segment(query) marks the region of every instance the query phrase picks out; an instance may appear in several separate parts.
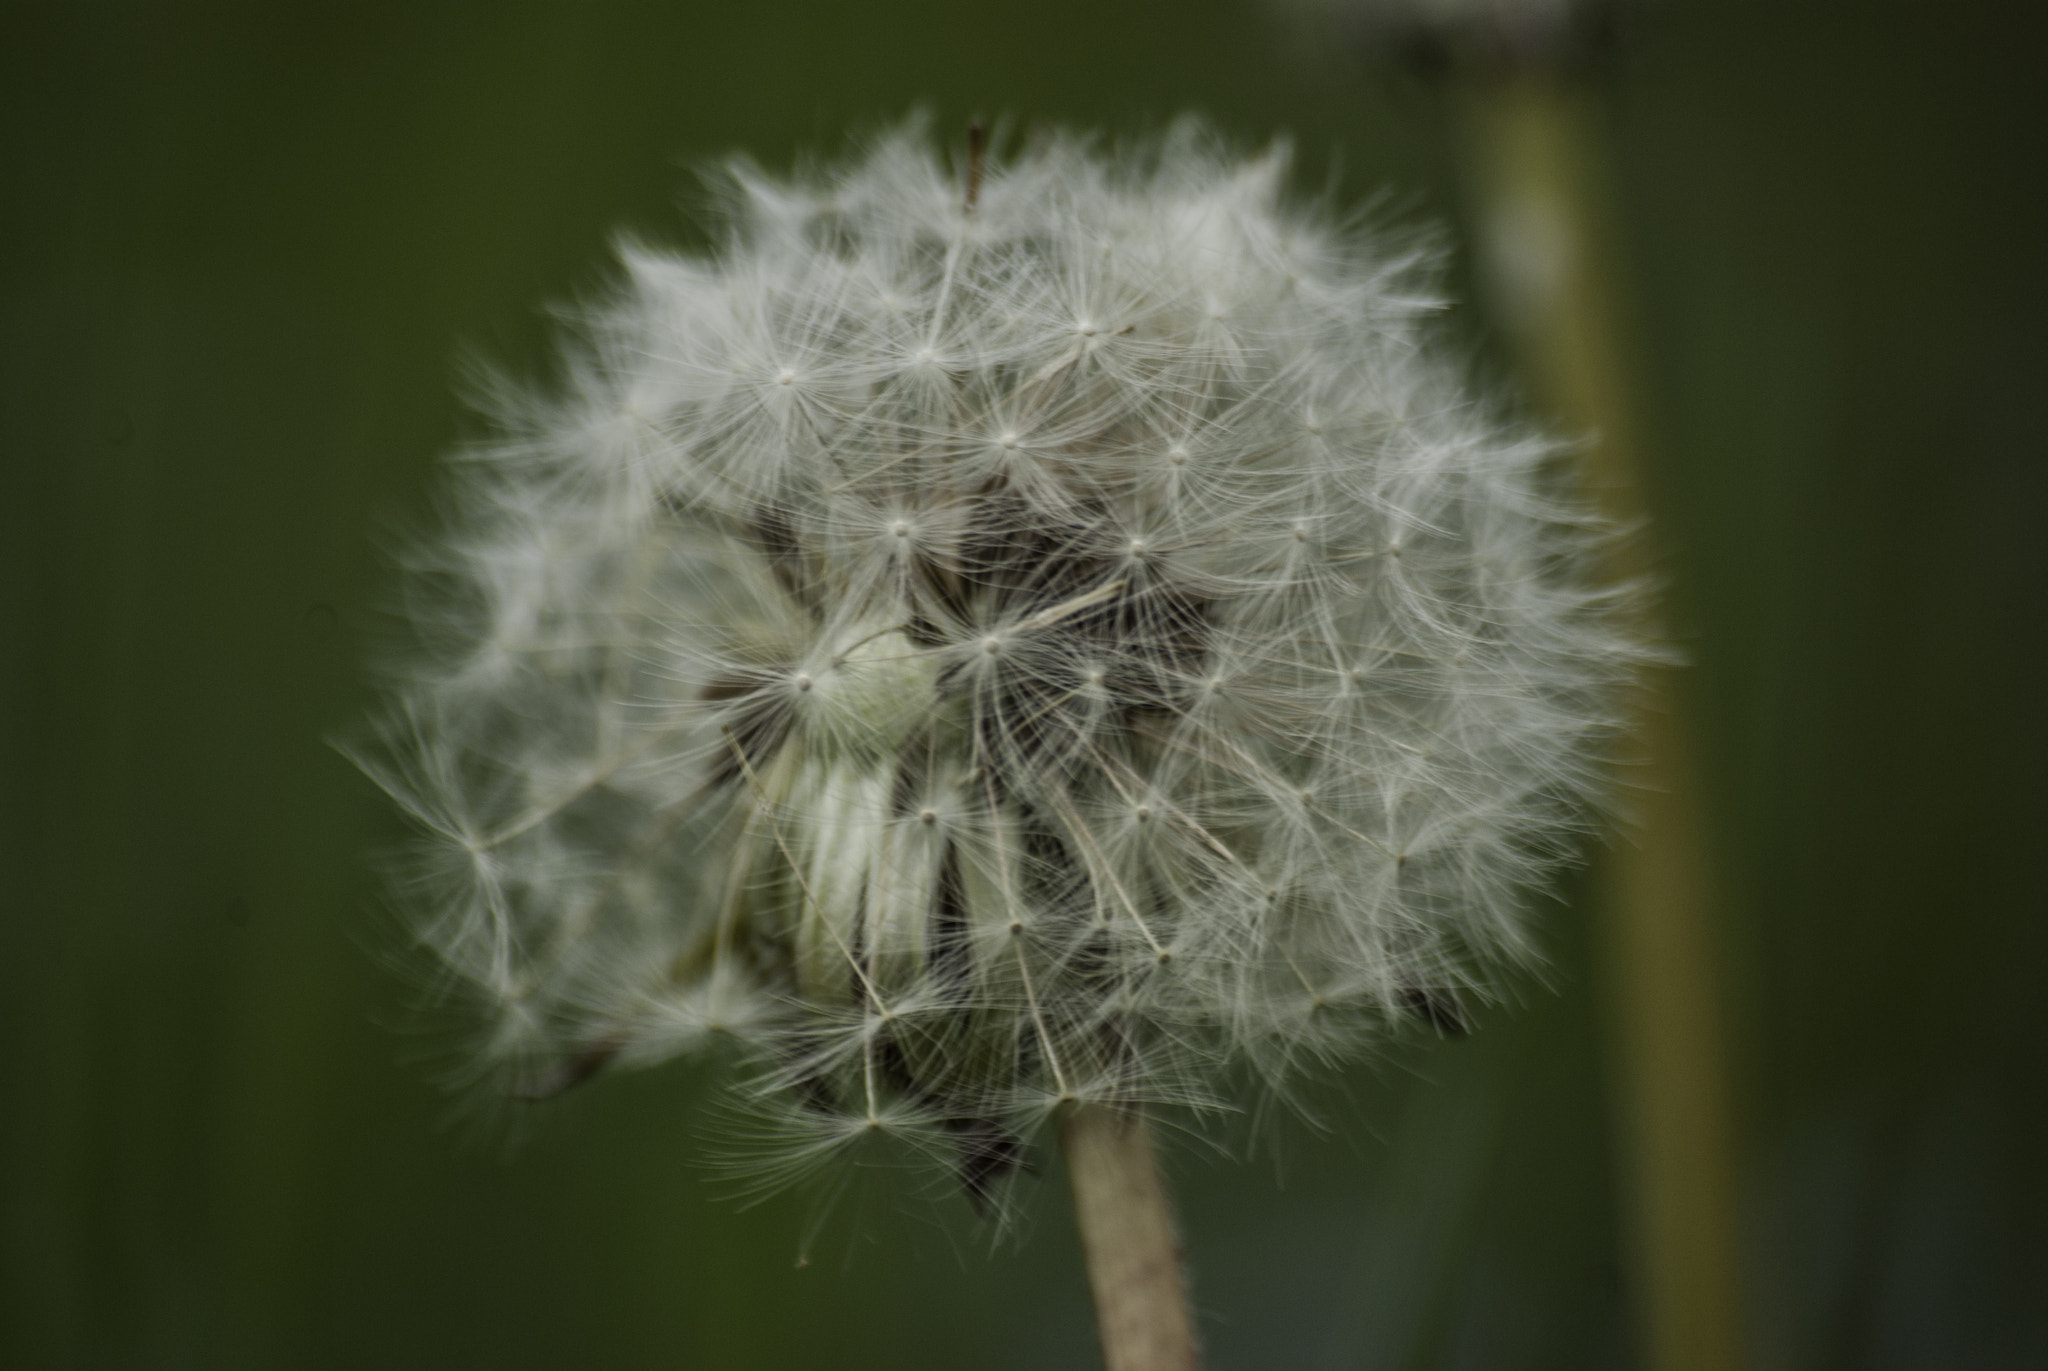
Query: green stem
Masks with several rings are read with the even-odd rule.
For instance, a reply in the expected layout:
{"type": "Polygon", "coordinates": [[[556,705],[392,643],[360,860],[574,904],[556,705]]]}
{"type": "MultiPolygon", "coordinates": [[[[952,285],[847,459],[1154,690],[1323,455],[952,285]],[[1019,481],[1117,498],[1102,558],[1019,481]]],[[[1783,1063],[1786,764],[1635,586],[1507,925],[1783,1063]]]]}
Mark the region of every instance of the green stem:
{"type": "MultiPolygon", "coordinates": [[[[1635,739],[1642,760],[1629,771],[1632,829],[1606,865],[1605,957],[1617,1048],[1624,1151],[1633,1174],[1637,1252],[1644,1280],[1650,1365],[1658,1371],[1730,1371],[1744,1364],[1736,1227],[1736,1191],[1710,864],[1688,745],[1686,704],[1675,673],[1661,668],[1647,677],[1635,739]]],[[[1606,513],[1624,528],[1645,524],[1638,427],[1614,274],[1602,270],[1614,250],[1594,112],[1582,96],[1554,80],[1528,75],[1478,96],[1468,125],[1480,222],[1500,311],[1539,388],[1560,418],[1591,439],[1586,475],[1606,513]]],[[[1616,573],[1634,579],[1651,570],[1639,537],[1618,553],[1616,573]]]]}

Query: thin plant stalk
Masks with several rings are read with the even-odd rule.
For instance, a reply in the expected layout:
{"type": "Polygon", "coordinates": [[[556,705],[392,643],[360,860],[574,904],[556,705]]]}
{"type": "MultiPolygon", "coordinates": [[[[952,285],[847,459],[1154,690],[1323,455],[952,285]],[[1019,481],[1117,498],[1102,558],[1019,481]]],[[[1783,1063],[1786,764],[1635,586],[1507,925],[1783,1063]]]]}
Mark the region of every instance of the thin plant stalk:
{"type": "Polygon", "coordinates": [[[1070,1105],[1060,1119],[1060,1138],[1075,1203],[1080,1238],[1091,1287],[1106,1371],[1197,1371],[1200,1361],[1191,1321],[1179,1242],[1142,1112],[1101,1105],[1070,1105]]]}
{"type": "MultiPolygon", "coordinates": [[[[1649,1363],[1657,1371],[1726,1371],[1744,1365],[1732,1138],[1710,862],[1688,744],[1688,706],[1677,674],[1653,667],[1644,676],[1631,789],[1632,832],[1613,848],[1604,870],[1604,950],[1622,1110],[1623,1151],[1633,1177],[1637,1256],[1645,1285],[1649,1363]]],[[[1647,523],[1639,466],[1642,449],[1613,273],[1611,219],[1594,110],[1585,96],[1557,80],[1525,75],[1474,93],[1466,125],[1487,264],[1503,317],[1540,394],[1567,425],[1590,436],[1585,482],[1611,520],[1630,528],[1647,523]]],[[[1651,569],[1639,538],[1617,552],[1619,573],[1638,578],[1651,569]]]]}

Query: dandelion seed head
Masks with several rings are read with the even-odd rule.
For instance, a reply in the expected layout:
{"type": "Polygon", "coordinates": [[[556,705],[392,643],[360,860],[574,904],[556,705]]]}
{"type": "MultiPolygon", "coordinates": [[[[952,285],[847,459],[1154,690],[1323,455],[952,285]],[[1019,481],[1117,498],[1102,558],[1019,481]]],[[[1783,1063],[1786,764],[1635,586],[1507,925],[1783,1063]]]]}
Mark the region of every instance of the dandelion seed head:
{"type": "Polygon", "coordinates": [[[1066,1100],[1217,1105],[1233,1061],[1273,1083],[1367,1049],[1384,1027],[1531,955],[1522,899],[1572,854],[1639,650],[1627,599],[1592,573],[1602,529],[1558,485],[1550,448],[1472,398],[1427,333],[1427,262],[1287,204],[1282,153],[1241,160],[1191,124],[1116,156],[1064,137],[987,168],[975,204],[915,128],[843,163],[788,181],[735,167],[720,247],[699,258],[629,247],[620,285],[588,311],[554,396],[502,395],[503,438],[458,468],[463,513],[423,562],[417,613],[429,649],[361,760],[420,825],[423,859],[404,895],[446,973],[494,1010],[496,1057],[631,1067],[734,1041],[757,1066],[749,1101],[784,1111],[805,1155],[828,1156],[875,1128],[905,1132],[985,1199],[1049,1109],[1066,1100]]]}

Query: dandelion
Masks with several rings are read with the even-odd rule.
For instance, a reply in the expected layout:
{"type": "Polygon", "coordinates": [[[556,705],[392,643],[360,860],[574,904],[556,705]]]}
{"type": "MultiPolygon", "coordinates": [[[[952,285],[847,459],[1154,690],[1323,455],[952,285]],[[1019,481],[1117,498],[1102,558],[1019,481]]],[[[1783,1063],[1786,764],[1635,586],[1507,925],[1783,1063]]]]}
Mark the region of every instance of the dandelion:
{"type": "Polygon", "coordinates": [[[1227,1081],[1252,1076],[1280,1090],[1301,1069],[1362,1051],[1390,1021],[1452,1024],[1498,968],[1531,957],[1520,894],[1568,857],[1636,650],[1615,592],[1589,572],[1600,527],[1557,486],[1552,446],[1476,404],[1427,337],[1426,261],[1284,203],[1284,154],[1238,160],[1192,124],[1114,157],[1067,136],[956,176],[911,128],[841,166],[786,180],[735,167],[720,247],[704,257],[625,247],[623,283],[586,315],[553,395],[500,387],[501,437],[460,464],[455,532],[424,556],[417,616],[430,649],[362,760],[426,834],[412,893],[421,939],[488,1016],[484,1058],[528,1093],[734,1040],[757,1066],[749,1102],[778,1113],[808,1163],[885,1132],[943,1160],[971,1199],[993,1203],[1046,1120],[1060,1118],[1079,1194],[1105,1155],[1150,1185],[1152,1242],[1171,1241],[1138,1119],[1144,1105],[1229,1106],[1227,1081]]]}

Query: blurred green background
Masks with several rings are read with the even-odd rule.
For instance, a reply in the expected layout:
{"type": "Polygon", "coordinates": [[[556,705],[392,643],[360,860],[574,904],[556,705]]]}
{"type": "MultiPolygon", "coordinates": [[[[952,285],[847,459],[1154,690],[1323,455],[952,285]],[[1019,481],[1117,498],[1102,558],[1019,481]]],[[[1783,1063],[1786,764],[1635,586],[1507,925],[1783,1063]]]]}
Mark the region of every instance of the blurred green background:
{"type": "MultiPolygon", "coordinates": [[[[706,1169],[704,1090],[690,1068],[610,1078],[519,1120],[469,1118],[445,1088],[449,1040],[418,1028],[416,994],[365,856],[398,832],[376,794],[321,741],[364,709],[361,658],[391,584],[379,539],[429,510],[436,458],[472,426],[454,392],[465,350],[524,367],[546,355],[545,305],[604,282],[614,232],[696,242],[675,201],[701,159],[745,149],[774,167],[925,105],[946,129],[979,112],[1129,132],[1199,109],[1236,137],[1295,136],[1301,187],[1447,229],[1453,286],[1469,296],[1452,111],[1427,85],[1335,56],[1328,41],[1247,0],[991,3],[78,3],[0,9],[0,615],[0,1363],[12,1367],[1074,1367],[1095,1355],[1061,1179],[1049,1168],[1023,1240],[990,1248],[954,1200],[807,1239],[802,1199],[740,1211],[706,1169]]],[[[1691,655],[1723,889],[1752,1345],[1763,1368],[2048,1367],[2047,998],[2048,774],[2040,638],[2048,628],[2048,275],[2038,48],[2017,32],[2024,6],[1670,3],[1598,82],[1611,126],[1674,619],[1691,655]]],[[[1173,1154],[1205,1332],[1216,1368],[1631,1367],[1641,1349],[1588,918],[1569,900],[1546,912],[1554,965],[1463,1043],[1415,1043],[1317,1099],[1332,1127],[1239,1166],[1191,1144],[1173,1154]]],[[[1448,324],[1481,373],[1506,383],[1497,338],[1477,304],[1448,324]]]]}

